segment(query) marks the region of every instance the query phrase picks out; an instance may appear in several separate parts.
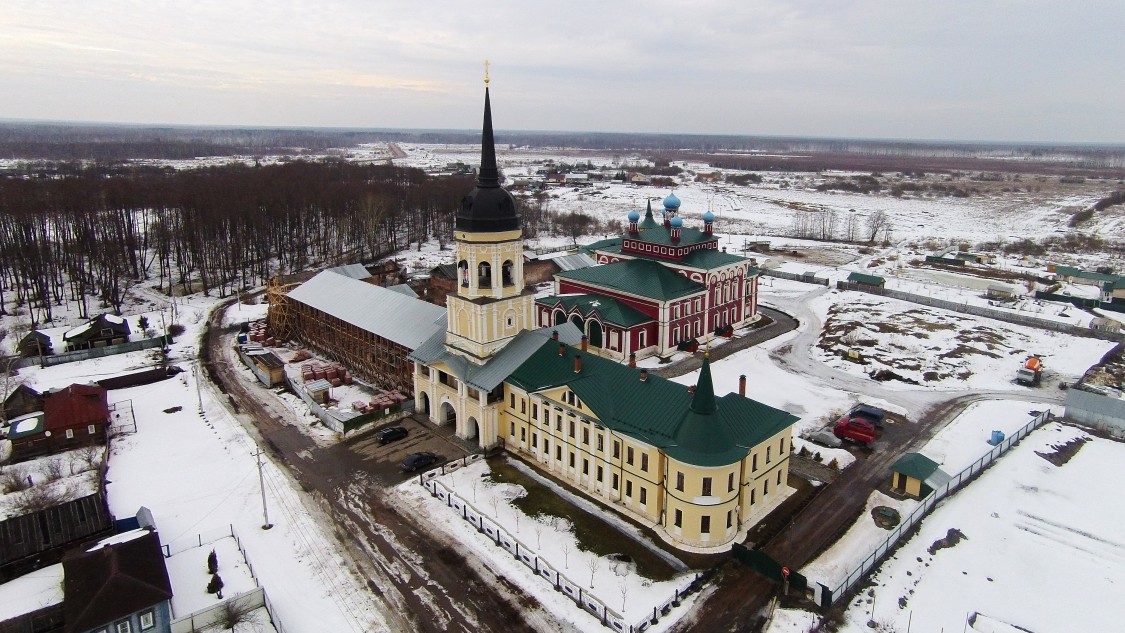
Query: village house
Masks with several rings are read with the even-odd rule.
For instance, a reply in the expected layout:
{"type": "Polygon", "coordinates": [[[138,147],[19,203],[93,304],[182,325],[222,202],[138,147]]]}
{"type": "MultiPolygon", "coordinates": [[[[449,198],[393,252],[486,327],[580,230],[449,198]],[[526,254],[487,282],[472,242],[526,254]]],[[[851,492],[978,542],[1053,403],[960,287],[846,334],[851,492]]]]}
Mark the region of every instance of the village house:
{"type": "Polygon", "coordinates": [[[33,412],[10,421],[9,439],[12,444],[12,462],[21,462],[41,455],[52,454],[91,444],[105,444],[109,419],[109,410],[107,400],[107,390],[100,386],[75,384],[43,394],[43,412],[33,412]]]}
{"type": "Polygon", "coordinates": [[[65,332],[63,336],[64,344],[64,351],[71,351],[103,347],[127,342],[131,332],[129,324],[123,317],[107,314],[102,314],[92,319],[87,323],[65,332]]]}
{"type": "Polygon", "coordinates": [[[64,559],[64,595],[63,608],[66,633],[168,633],[171,629],[171,599],[173,594],[158,534],[153,530],[140,529],[121,535],[121,541],[102,543],[92,549],[74,554],[64,559]]]}
{"type": "MultiPolygon", "coordinates": [[[[453,425],[458,436],[484,447],[497,446],[653,530],[675,546],[694,551],[723,551],[788,494],[787,477],[795,416],[734,393],[716,397],[706,356],[697,386],[690,388],[596,355],[587,320],[549,318],[545,324],[535,318],[535,303],[524,283],[522,229],[512,196],[498,185],[489,96],[486,89],[481,164],[476,186],[458,209],[455,224],[456,252],[460,281],[456,293],[447,296],[447,331],[435,333],[411,354],[416,409],[436,424],[453,425]]],[[[729,314],[730,321],[716,319],[732,297],[739,306],[749,306],[741,285],[747,278],[746,262],[725,258],[716,267],[731,266],[729,277],[712,286],[705,285],[702,271],[714,269],[704,261],[698,282],[642,255],[643,246],[618,256],[621,262],[582,270],[644,267],[644,272],[692,289],[686,296],[700,300],[699,319],[706,313],[708,328],[731,324],[746,314],[741,310],[729,314]],[[722,292],[703,304],[712,287],[722,292]]],[[[669,220],[662,237],[638,243],[675,245],[673,229],[683,229],[669,220]]],[[[684,242],[718,255],[703,231],[684,242]]],[[[619,304],[613,319],[624,321],[629,313],[619,304]]],[[[608,312],[607,308],[585,304],[578,309],[608,312]]],[[[687,257],[688,252],[662,255],[687,257]]]]}
{"type": "Polygon", "coordinates": [[[17,514],[0,520],[0,583],[13,578],[59,562],[67,550],[77,544],[110,533],[114,525],[104,493],[100,491],[73,499],[62,501],[50,507],[17,514]]]}
{"type": "Polygon", "coordinates": [[[50,337],[44,333],[36,330],[33,330],[23,337],[18,344],[18,349],[21,356],[26,357],[34,357],[54,354],[53,345],[50,337]]]}

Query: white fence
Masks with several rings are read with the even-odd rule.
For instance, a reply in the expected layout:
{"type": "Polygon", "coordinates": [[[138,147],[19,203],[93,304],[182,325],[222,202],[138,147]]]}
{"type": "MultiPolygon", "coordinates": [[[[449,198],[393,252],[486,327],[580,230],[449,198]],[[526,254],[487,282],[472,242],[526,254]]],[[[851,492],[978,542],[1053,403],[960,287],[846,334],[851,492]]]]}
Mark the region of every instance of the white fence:
{"type": "Polygon", "coordinates": [[[831,591],[822,583],[813,583],[810,578],[809,586],[820,605],[826,608],[840,599],[872,570],[894,547],[903,535],[907,534],[918,523],[945,497],[950,495],[1001,456],[1037,427],[1051,419],[1052,412],[1048,410],[1039,414],[1026,425],[1008,437],[968,467],[951,477],[950,481],[924,498],[920,504],[895,527],[884,541],[880,543],[868,557],[854,569],[840,585],[831,591]]]}
{"type": "MultiPolygon", "coordinates": [[[[172,621],[170,627],[171,633],[193,633],[207,627],[220,625],[225,618],[228,605],[239,611],[248,611],[266,606],[265,593],[264,589],[260,587],[256,588],[228,598],[207,607],[172,621]]],[[[281,629],[275,626],[280,633],[281,629]]],[[[271,612],[271,622],[273,617],[271,612]]]]}
{"type": "MultiPolygon", "coordinates": [[[[667,599],[654,607],[652,614],[637,624],[629,624],[621,614],[608,607],[605,602],[562,574],[533,550],[440,482],[437,477],[482,459],[482,455],[476,454],[443,466],[441,470],[431,471],[419,476],[419,483],[435,497],[454,511],[492,541],[534,572],[543,580],[568,597],[577,605],[592,614],[605,626],[620,633],[640,633],[669,613],[691,589],[677,590],[667,599]]],[[[694,588],[700,583],[693,583],[694,588]]]]}

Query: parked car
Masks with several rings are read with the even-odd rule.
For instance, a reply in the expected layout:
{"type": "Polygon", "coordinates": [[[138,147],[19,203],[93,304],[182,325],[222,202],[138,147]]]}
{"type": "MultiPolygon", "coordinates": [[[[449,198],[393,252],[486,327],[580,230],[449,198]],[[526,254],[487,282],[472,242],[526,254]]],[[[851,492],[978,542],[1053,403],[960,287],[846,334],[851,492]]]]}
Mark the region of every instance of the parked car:
{"type": "Polygon", "coordinates": [[[859,404],[852,409],[848,414],[849,417],[860,417],[871,421],[876,428],[882,428],[883,422],[885,418],[885,412],[883,409],[869,405],[859,404]]]}
{"type": "Polygon", "coordinates": [[[837,420],[832,433],[838,438],[851,440],[869,447],[877,437],[877,432],[873,422],[863,417],[850,417],[846,415],[837,420]]]}
{"type": "Polygon", "coordinates": [[[438,457],[433,452],[419,452],[408,455],[401,463],[402,469],[407,472],[412,472],[424,469],[437,461],[438,457]]]}
{"type": "Polygon", "coordinates": [[[831,432],[827,430],[821,430],[812,433],[807,436],[806,439],[811,442],[829,448],[840,448],[842,445],[842,440],[837,437],[831,432]]]}
{"type": "Polygon", "coordinates": [[[374,435],[375,439],[381,444],[385,444],[407,437],[408,433],[404,427],[396,426],[379,429],[374,435]]]}

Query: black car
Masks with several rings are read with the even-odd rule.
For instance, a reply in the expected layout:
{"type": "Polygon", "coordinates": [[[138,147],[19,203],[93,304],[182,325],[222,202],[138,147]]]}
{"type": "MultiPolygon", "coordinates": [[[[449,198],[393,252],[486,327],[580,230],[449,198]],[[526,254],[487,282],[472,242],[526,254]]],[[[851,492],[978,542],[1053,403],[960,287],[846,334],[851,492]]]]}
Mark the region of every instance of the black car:
{"type": "Polygon", "coordinates": [[[439,459],[433,452],[419,452],[410,454],[401,462],[401,466],[404,471],[409,472],[417,471],[425,468],[435,463],[439,459]]]}
{"type": "Polygon", "coordinates": [[[396,426],[394,427],[389,427],[378,430],[374,435],[375,439],[381,444],[384,444],[407,437],[408,431],[403,427],[396,426]]]}

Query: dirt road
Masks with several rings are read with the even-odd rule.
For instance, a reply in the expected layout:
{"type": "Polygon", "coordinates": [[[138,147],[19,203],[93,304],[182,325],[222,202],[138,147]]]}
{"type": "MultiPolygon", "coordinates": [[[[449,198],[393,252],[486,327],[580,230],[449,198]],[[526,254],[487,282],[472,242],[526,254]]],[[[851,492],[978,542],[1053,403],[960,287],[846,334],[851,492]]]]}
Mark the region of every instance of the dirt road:
{"type": "Polygon", "coordinates": [[[259,436],[276,464],[286,467],[307,495],[306,501],[334,521],[337,539],[373,592],[384,603],[386,619],[395,630],[437,632],[452,631],[527,631],[565,628],[536,606],[512,603],[507,596],[520,596],[519,591],[503,590],[505,580],[492,576],[487,569],[466,563],[466,554],[441,534],[428,533],[424,527],[404,519],[387,500],[384,485],[370,469],[369,456],[355,447],[365,444],[364,435],[324,448],[286,420],[290,414],[262,386],[246,381],[228,355],[230,334],[211,326],[205,344],[203,363],[216,386],[225,392],[236,416],[251,433],[259,436]]]}

